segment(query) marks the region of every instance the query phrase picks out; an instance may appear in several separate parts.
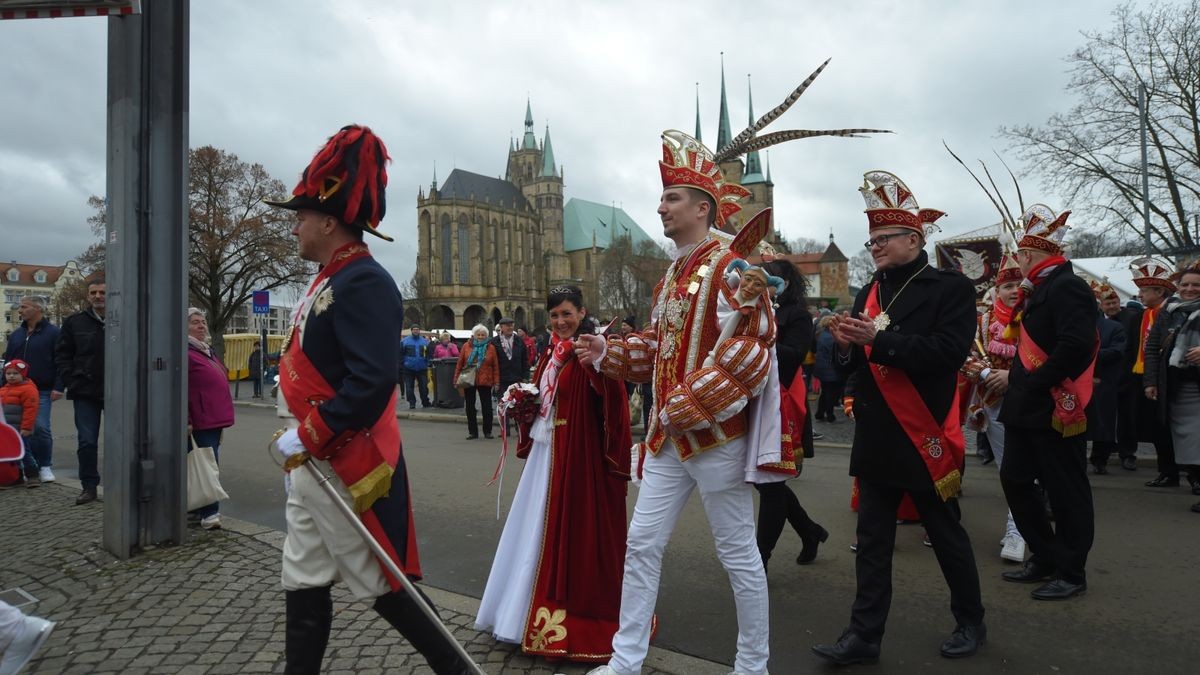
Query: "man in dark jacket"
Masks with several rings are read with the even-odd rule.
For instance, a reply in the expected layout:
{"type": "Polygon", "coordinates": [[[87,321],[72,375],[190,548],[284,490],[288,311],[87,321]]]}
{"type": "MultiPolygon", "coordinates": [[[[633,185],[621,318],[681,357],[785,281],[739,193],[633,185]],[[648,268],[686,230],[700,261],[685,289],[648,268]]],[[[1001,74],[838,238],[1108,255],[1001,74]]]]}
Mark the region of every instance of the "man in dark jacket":
{"type": "Polygon", "coordinates": [[[21,359],[27,362],[30,368],[29,376],[37,387],[39,395],[38,412],[33,434],[30,440],[30,451],[39,468],[39,478],[41,482],[51,482],[55,479],[51,469],[53,440],[51,429],[51,406],[53,401],[61,398],[64,386],[59,378],[55,364],[55,347],[61,330],[44,317],[45,299],[39,296],[27,296],[20,299],[18,310],[22,323],[9,337],[3,360],[21,359]]]}
{"type": "Polygon", "coordinates": [[[78,475],[83,488],[76,500],[77,505],[96,501],[100,477],[98,463],[98,442],[104,402],[104,341],[106,286],[104,278],[89,281],[87,288],[89,307],[67,318],[63,323],[56,349],[56,364],[59,378],[66,388],[66,395],[73,403],[78,442],[78,475]]]}
{"type": "Polygon", "coordinates": [[[1087,591],[1085,565],[1094,537],[1093,501],[1086,469],[1086,409],[1091,400],[1098,343],[1096,322],[1097,304],[1089,285],[1074,274],[1072,266],[1062,255],[1061,244],[1069,211],[1058,214],[1038,203],[1023,214],[1024,234],[1018,244],[1017,260],[1025,277],[1009,329],[1018,332],[1017,357],[1009,373],[1001,418],[1006,427],[1006,456],[1000,473],[1002,486],[1016,525],[1033,554],[1022,570],[1002,573],[1005,581],[1042,584],[1030,594],[1037,600],[1064,600],[1087,591]],[[1057,523],[1053,529],[1039,493],[1039,484],[1048,497],[1057,523]]]}
{"type": "MultiPolygon", "coordinates": [[[[1128,343],[1125,331],[1120,322],[1113,318],[1120,310],[1120,302],[1115,290],[1109,284],[1092,282],[1091,287],[1101,307],[1097,322],[1100,344],[1095,375],[1095,389],[1092,404],[1088,409],[1088,430],[1092,443],[1090,459],[1094,473],[1101,475],[1108,474],[1107,463],[1113,451],[1118,449],[1119,414],[1118,409],[1120,383],[1127,368],[1125,358],[1128,343]]],[[[1122,465],[1126,464],[1127,456],[1121,455],[1122,465]]]]}
{"type": "Polygon", "coordinates": [[[412,324],[410,328],[410,334],[401,340],[402,370],[402,379],[405,397],[409,404],[409,409],[415,409],[417,392],[419,392],[423,409],[431,407],[428,391],[428,372],[431,343],[429,339],[423,336],[419,324],[412,324]]]}
{"type": "Polygon", "coordinates": [[[499,385],[495,391],[497,397],[502,396],[509,385],[516,383],[523,382],[528,378],[530,365],[527,348],[514,331],[514,319],[505,316],[498,322],[499,334],[492,339],[498,359],[499,369],[499,385]]]}
{"type": "Polygon", "coordinates": [[[1120,458],[1122,468],[1129,471],[1137,471],[1136,451],[1138,443],[1137,438],[1137,425],[1138,399],[1134,394],[1144,396],[1137,387],[1141,386],[1142,377],[1134,375],[1132,371],[1140,344],[1138,337],[1138,329],[1144,309],[1136,300],[1131,300],[1129,304],[1123,307],[1118,298],[1100,300],[1101,311],[1104,315],[1120,324],[1126,337],[1124,352],[1120,368],[1120,376],[1117,382],[1117,396],[1118,400],[1116,422],[1117,439],[1116,450],[1120,458]]]}
{"type": "Polygon", "coordinates": [[[857,589],[849,626],[835,644],[814,645],[814,653],[838,665],[877,661],[892,596],[892,563],[898,507],[906,491],[917,507],[949,589],[956,630],[940,647],[944,658],[972,656],[987,639],[978,575],[968,534],[961,525],[958,501],[964,443],[954,404],[958,371],[967,358],[976,325],[974,286],[961,273],[930,268],[925,250],[925,227],[944,214],[938,210],[920,209],[908,188],[890,172],[867,172],[863,189],[872,238],[866,244],[877,266],[874,280],[859,292],[851,313],[839,315],[830,326],[837,344],[835,360],[839,372],[857,382],[853,407],[856,424],[849,471],[859,482],[857,589]]]}

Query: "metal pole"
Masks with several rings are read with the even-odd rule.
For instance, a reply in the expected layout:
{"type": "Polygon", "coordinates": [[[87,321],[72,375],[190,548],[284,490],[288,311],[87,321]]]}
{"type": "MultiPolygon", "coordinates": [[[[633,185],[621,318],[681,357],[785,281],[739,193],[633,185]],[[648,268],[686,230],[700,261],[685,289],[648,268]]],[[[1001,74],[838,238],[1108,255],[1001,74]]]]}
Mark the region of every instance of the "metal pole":
{"type": "Polygon", "coordinates": [[[1148,121],[1146,88],[1144,84],[1139,84],[1138,95],[1142,174],[1143,201],[1144,238],[1145,255],[1150,256],[1153,252],[1151,242],[1149,205],[1149,188],[1148,165],[1147,134],[1148,121]]]}
{"type": "Polygon", "coordinates": [[[436,625],[443,638],[449,642],[464,663],[469,664],[472,671],[478,675],[486,675],[442,622],[432,607],[416,589],[406,575],[373,537],[357,515],[329,483],[329,479],[310,460],[303,463],[304,467],[323,489],[346,519],[363,539],[377,558],[392,575],[400,580],[404,590],[415,602],[428,619],[436,625]]]}

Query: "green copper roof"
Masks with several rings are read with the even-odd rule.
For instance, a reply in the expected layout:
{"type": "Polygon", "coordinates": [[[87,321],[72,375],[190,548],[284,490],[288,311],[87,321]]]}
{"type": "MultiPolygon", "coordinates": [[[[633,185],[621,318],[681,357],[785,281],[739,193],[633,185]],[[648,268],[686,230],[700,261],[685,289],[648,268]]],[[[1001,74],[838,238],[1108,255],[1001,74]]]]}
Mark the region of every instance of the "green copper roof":
{"type": "Polygon", "coordinates": [[[527,108],[524,125],[525,131],[521,150],[537,150],[537,145],[533,130],[533,119],[531,109],[531,103],[527,97],[527,108]]]}
{"type": "Polygon", "coordinates": [[[543,161],[540,176],[545,177],[555,177],[558,175],[554,158],[549,129],[547,124],[543,145],[543,161]]]}
{"type": "MultiPolygon", "coordinates": [[[[742,185],[767,182],[762,173],[761,162],[758,151],[753,151],[747,154],[746,161],[745,172],[741,181],[742,185]]],[[[749,115],[748,127],[753,126],[755,120],[753,111],[752,92],[750,85],[750,74],[747,75],[748,85],[749,115]]]]}
{"type": "Polygon", "coordinates": [[[728,110],[722,52],[721,61],[721,80],[720,103],[719,124],[717,142],[714,148],[715,151],[719,151],[732,141],[732,137],[728,110]]]}
{"type": "Polygon", "coordinates": [[[603,204],[572,197],[564,207],[564,245],[565,251],[589,249],[593,244],[593,235],[596,246],[607,249],[613,239],[623,236],[630,236],[635,250],[642,241],[654,241],[624,210],[609,204],[603,204]]]}

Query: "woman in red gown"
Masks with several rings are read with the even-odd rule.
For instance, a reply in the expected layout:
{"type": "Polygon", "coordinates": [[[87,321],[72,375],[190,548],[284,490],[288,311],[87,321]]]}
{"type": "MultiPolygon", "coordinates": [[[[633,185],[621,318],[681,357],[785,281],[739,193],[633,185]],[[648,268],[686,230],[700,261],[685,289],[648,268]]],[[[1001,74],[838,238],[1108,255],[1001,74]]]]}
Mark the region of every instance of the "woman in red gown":
{"type": "Polygon", "coordinates": [[[630,470],[631,446],[627,399],[624,385],[578,363],[573,352],[573,339],[583,332],[595,332],[578,287],[551,288],[547,303],[553,335],[550,348],[541,356],[534,380],[539,390],[540,408],[531,430],[532,445],[495,556],[476,622],[476,630],[490,630],[498,640],[520,644],[523,652],[558,659],[603,662],[611,656],[611,640],[617,629],[627,529],[626,496],[630,470]]]}

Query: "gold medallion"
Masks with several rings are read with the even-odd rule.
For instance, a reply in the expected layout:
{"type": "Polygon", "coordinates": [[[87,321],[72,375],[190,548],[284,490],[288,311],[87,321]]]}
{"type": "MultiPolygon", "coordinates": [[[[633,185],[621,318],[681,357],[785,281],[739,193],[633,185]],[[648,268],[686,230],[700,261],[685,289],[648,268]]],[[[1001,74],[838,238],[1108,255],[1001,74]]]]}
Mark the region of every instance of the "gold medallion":
{"type": "Polygon", "coordinates": [[[877,331],[883,331],[887,329],[890,324],[890,317],[886,312],[882,312],[874,318],[873,322],[877,331]]]}
{"type": "Polygon", "coordinates": [[[695,295],[700,288],[700,284],[696,281],[692,281],[689,285],[687,289],[687,295],[695,295]]]}

